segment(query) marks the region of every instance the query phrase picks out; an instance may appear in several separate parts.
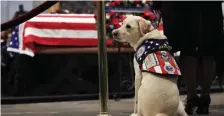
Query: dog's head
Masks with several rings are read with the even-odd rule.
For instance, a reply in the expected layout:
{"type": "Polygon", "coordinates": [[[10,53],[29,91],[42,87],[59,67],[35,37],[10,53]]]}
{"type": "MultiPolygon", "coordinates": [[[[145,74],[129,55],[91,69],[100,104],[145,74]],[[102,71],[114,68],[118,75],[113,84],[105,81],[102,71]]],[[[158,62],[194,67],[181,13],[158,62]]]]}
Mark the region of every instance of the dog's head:
{"type": "Polygon", "coordinates": [[[113,34],[114,39],[116,39],[118,41],[123,42],[127,42],[131,44],[132,45],[133,45],[142,37],[146,34],[154,29],[154,27],[152,26],[150,21],[146,20],[143,18],[139,16],[128,16],[123,22],[122,26],[120,28],[113,30],[112,34],[113,34]]]}

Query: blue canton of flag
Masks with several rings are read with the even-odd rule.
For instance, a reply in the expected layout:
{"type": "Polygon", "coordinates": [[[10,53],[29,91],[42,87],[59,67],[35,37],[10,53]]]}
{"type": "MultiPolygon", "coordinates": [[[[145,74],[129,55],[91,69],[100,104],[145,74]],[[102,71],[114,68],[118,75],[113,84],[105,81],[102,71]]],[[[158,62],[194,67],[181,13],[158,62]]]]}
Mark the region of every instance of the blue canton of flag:
{"type": "Polygon", "coordinates": [[[11,37],[9,45],[7,51],[14,52],[18,53],[19,51],[19,25],[17,25],[17,26],[13,28],[11,35],[11,37]]]}

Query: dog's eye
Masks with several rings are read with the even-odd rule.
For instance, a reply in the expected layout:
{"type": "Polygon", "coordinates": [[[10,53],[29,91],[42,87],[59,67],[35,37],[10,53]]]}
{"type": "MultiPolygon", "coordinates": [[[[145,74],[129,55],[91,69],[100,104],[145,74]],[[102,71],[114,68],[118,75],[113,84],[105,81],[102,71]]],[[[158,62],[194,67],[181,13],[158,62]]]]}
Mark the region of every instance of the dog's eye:
{"type": "Polygon", "coordinates": [[[131,26],[130,25],[126,25],[126,28],[131,28],[131,26]]]}

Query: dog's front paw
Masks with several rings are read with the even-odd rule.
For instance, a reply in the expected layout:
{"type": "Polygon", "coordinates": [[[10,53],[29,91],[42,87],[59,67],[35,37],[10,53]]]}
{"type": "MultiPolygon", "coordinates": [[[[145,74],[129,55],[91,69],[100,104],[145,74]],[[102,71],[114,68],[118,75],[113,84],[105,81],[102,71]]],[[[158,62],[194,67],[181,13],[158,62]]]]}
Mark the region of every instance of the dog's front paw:
{"type": "Polygon", "coordinates": [[[137,113],[133,113],[129,116],[138,116],[138,114],[137,113]]]}

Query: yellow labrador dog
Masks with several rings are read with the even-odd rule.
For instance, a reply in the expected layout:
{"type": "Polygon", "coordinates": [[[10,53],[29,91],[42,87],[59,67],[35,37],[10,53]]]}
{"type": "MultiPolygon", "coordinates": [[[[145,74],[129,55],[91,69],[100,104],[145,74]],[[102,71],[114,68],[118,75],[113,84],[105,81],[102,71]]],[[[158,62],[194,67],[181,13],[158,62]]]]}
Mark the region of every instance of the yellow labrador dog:
{"type": "Polygon", "coordinates": [[[128,42],[134,49],[136,51],[134,59],[135,77],[135,95],[134,112],[131,116],[188,116],[184,109],[184,106],[182,102],[179,97],[179,93],[178,88],[176,83],[177,81],[177,77],[180,73],[179,69],[173,57],[169,52],[170,48],[166,40],[166,36],[161,33],[151,25],[151,22],[146,20],[141,17],[137,16],[129,16],[124,20],[123,24],[120,28],[113,30],[113,36],[117,41],[124,42],[128,42]]]}

